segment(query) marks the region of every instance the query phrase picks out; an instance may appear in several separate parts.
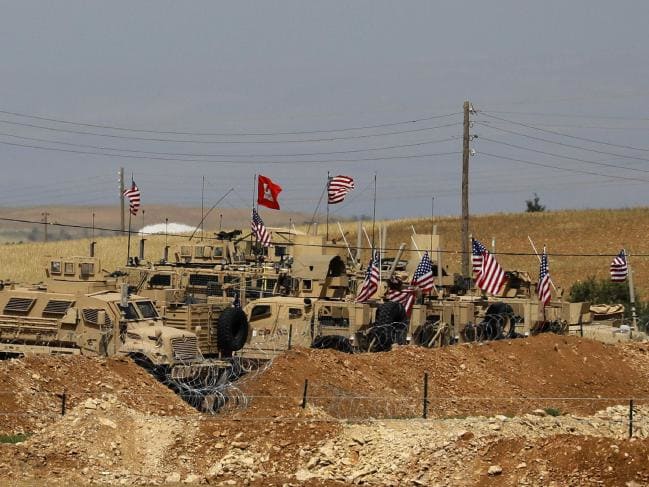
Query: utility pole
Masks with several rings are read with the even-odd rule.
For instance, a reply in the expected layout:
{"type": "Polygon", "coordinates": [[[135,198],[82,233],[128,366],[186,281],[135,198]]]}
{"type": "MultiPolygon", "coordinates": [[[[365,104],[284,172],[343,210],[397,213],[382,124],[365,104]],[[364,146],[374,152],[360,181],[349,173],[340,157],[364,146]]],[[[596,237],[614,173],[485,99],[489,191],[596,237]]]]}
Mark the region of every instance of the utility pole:
{"type": "Polygon", "coordinates": [[[120,227],[122,235],[125,231],[125,217],[124,213],[125,209],[125,200],[124,193],[125,189],[124,182],[124,168],[120,166],[120,169],[118,173],[119,177],[119,181],[120,207],[120,227]]]}
{"type": "Polygon", "coordinates": [[[470,121],[469,117],[471,106],[469,101],[465,101],[463,105],[464,118],[463,123],[463,141],[462,164],[462,180],[461,184],[462,200],[462,227],[461,235],[462,265],[461,269],[463,277],[467,278],[471,277],[470,268],[469,239],[469,178],[470,136],[469,132],[470,126],[470,121]]]}
{"type": "Polygon", "coordinates": [[[49,212],[43,212],[42,214],[42,218],[41,222],[43,223],[44,227],[44,242],[48,242],[48,218],[50,214],[49,212]]]}

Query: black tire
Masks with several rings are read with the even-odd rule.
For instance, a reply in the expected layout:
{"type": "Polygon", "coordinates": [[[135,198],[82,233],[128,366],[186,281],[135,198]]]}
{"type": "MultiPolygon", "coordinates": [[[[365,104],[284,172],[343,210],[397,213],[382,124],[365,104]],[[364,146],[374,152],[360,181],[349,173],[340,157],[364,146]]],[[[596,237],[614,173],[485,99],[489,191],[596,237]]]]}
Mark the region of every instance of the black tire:
{"type": "Polygon", "coordinates": [[[220,350],[226,352],[231,352],[240,350],[244,346],[248,336],[249,326],[247,318],[245,314],[241,308],[228,307],[222,312],[219,318],[216,329],[217,339],[217,344],[220,350]]]}
{"type": "Polygon", "coordinates": [[[347,337],[339,335],[331,335],[327,336],[319,336],[315,338],[310,348],[323,349],[333,349],[341,352],[348,353],[353,353],[353,347],[350,340],[347,337]]]}
{"type": "Polygon", "coordinates": [[[399,303],[392,301],[386,301],[377,307],[375,323],[378,326],[384,325],[403,324],[407,319],[404,307],[399,303]]]}

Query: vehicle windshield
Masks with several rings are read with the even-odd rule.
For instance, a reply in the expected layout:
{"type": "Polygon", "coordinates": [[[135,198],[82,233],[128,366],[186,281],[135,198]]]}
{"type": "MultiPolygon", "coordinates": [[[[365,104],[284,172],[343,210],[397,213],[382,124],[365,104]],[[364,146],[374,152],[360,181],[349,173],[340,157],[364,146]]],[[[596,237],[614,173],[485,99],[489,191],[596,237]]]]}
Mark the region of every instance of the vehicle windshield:
{"type": "Polygon", "coordinates": [[[125,307],[124,307],[120,305],[120,309],[124,314],[124,318],[127,320],[135,320],[139,319],[139,315],[138,315],[133,303],[127,303],[129,304],[125,307]]]}
{"type": "Polygon", "coordinates": [[[151,301],[138,301],[136,304],[143,318],[147,319],[152,318],[157,318],[158,314],[156,309],[151,301]]]}

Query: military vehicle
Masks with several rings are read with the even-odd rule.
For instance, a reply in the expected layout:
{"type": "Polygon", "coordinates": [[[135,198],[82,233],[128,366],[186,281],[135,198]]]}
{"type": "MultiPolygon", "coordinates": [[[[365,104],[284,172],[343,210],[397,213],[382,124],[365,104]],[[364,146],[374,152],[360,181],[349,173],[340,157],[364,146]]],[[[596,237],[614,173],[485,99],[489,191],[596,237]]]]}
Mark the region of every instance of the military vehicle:
{"type": "Polygon", "coordinates": [[[4,356],[39,354],[77,354],[95,356],[129,356],[196,406],[214,405],[213,395],[217,392],[217,386],[230,377],[230,365],[224,361],[206,361],[200,349],[197,335],[191,331],[178,329],[165,324],[151,299],[129,293],[127,286],[119,286],[116,278],[104,274],[99,259],[83,257],[49,259],[47,266],[45,283],[24,287],[13,284],[3,285],[0,291],[0,353],[4,356]]]}

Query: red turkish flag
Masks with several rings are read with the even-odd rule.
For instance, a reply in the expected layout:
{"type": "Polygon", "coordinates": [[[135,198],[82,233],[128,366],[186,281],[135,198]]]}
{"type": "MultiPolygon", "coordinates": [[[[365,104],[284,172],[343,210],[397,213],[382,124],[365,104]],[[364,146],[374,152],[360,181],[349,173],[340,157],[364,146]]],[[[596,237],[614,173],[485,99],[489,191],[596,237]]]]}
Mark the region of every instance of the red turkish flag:
{"type": "Polygon", "coordinates": [[[280,208],[278,200],[278,196],[282,189],[279,185],[273,182],[270,178],[260,175],[258,177],[258,196],[257,203],[268,208],[279,210],[280,208]]]}

